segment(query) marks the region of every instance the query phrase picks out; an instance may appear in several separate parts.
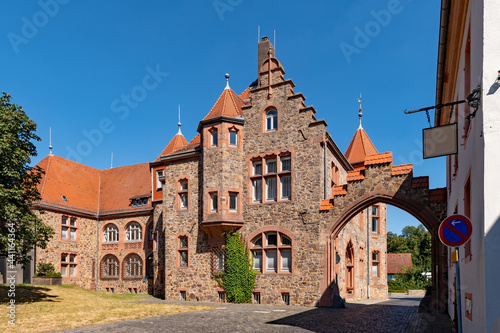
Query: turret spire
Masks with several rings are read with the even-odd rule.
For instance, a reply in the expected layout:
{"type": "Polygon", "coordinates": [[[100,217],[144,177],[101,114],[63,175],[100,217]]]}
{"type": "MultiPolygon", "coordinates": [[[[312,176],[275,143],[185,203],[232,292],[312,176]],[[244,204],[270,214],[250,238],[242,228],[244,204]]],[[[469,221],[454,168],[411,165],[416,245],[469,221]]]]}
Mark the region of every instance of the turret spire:
{"type": "Polygon", "coordinates": [[[53,148],[51,141],[51,127],[49,127],[49,155],[52,156],[53,156],[52,150],[53,148]]]}
{"type": "Polygon", "coordinates": [[[180,104],[178,107],[178,120],[179,118],[178,125],[178,133],[176,134],[181,135],[182,135],[181,128],[180,112],[180,104]]]}
{"type": "Polygon", "coordinates": [[[226,85],[225,89],[230,89],[229,82],[229,78],[230,76],[227,72],[225,75],[226,81],[226,85]]]}
{"type": "Polygon", "coordinates": [[[360,96],[361,97],[357,98],[357,102],[358,101],[360,105],[358,111],[359,122],[359,126],[358,129],[362,129],[362,121],[361,121],[363,114],[362,106],[362,102],[363,102],[361,93],[360,92],[360,96]]]}

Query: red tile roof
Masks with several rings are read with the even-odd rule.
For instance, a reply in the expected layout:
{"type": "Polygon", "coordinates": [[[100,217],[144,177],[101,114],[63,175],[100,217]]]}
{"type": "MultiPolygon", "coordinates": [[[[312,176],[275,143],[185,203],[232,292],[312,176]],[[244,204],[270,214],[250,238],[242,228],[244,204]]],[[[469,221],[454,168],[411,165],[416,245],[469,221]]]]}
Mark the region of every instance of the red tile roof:
{"type": "Polygon", "coordinates": [[[334,200],[332,199],[323,199],[321,202],[320,207],[320,211],[326,211],[334,207],[334,200]]]}
{"type": "Polygon", "coordinates": [[[412,267],[412,260],[411,253],[388,253],[387,256],[387,273],[389,274],[404,273],[409,269],[412,267]],[[405,266],[405,270],[401,269],[405,266]]]}
{"type": "Polygon", "coordinates": [[[381,153],[379,154],[366,156],[364,165],[367,166],[371,165],[382,164],[391,163],[392,161],[392,152],[384,152],[386,153],[381,153]]]}
{"type": "Polygon", "coordinates": [[[177,150],[187,145],[187,141],[183,135],[181,134],[176,134],[171,140],[158,157],[155,161],[159,161],[161,156],[163,156],[168,155],[173,153],[177,150]]]}
{"type": "Polygon", "coordinates": [[[244,101],[250,98],[250,87],[247,87],[239,96],[242,101],[244,101]]]}
{"type": "Polygon", "coordinates": [[[411,164],[406,164],[402,165],[399,165],[393,166],[392,171],[392,175],[395,176],[399,175],[403,175],[411,173],[413,169],[413,165],[411,164]]]}
{"type": "Polygon", "coordinates": [[[86,212],[96,214],[98,207],[99,181],[99,170],[72,161],[55,155],[51,156],[50,155],[41,160],[37,165],[43,168],[45,172],[39,185],[39,190],[44,203],[70,209],[79,209],[86,212]],[[67,201],[63,199],[62,194],[66,197],[67,201]]]}
{"type": "Polygon", "coordinates": [[[224,89],[222,93],[214,105],[211,110],[203,120],[211,119],[222,116],[233,118],[240,116],[242,116],[242,110],[241,108],[244,104],[242,99],[231,89],[224,89]]]}
{"type": "Polygon", "coordinates": [[[48,155],[36,165],[46,170],[38,187],[42,198],[39,203],[78,211],[91,214],[103,213],[111,211],[117,211],[138,210],[130,206],[130,198],[139,195],[150,196],[151,186],[149,163],[128,166],[104,170],[100,170],[57,156],[48,155]],[[67,202],[62,198],[63,194],[67,198],[67,202]]]}
{"type": "Polygon", "coordinates": [[[347,185],[335,185],[332,191],[332,196],[339,195],[346,195],[347,193],[347,185]]]}
{"type": "Polygon", "coordinates": [[[365,161],[365,157],[368,155],[378,154],[378,152],[365,131],[360,127],[356,132],[347,149],[345,153],[345,156],[350,163],[353,164],[359,163],[365,161]]]}
{"type": "Polygon", "coordinates": [[[151,197],[151,179],[149,163],[138,164],[103,170],[101,172],[101,187],[99,205],[99,210],[100,214],[126,210],[139,210],[144,209],[144,206],[135,208],[130,207],[130,198],[139,196],[142,197],[151,197]]]}
{"type": "Polygon", "coordinates": [[[364,170],[359,170],[357,171],[349,171],[348,170],[346,182],[353,181],[364,180],[365,176],[364,175],[364,170]]]}

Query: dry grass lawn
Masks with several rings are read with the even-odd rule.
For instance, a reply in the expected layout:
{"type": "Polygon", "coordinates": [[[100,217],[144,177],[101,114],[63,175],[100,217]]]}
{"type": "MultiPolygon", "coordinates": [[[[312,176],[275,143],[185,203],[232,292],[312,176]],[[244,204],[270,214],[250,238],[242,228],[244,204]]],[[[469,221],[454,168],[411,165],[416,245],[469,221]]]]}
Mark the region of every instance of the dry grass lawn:
{"type": "Polygon", "coordinates": [[[145,299],[141,295],[131,294],[115,294],[84,289],[70,285],[56,286],[43,286],[21,285],[16,286],[16,323],[14,327],[8,323],[7,306],[10,299],[7,294],[7,286],[3,285],[0,288],[0,305],[2,309],[1,313],[0,332],[43,332],[75,328],[92,325],[170,314],[208,309],[209,307],[181,305],[132,303],[145,299]]]}

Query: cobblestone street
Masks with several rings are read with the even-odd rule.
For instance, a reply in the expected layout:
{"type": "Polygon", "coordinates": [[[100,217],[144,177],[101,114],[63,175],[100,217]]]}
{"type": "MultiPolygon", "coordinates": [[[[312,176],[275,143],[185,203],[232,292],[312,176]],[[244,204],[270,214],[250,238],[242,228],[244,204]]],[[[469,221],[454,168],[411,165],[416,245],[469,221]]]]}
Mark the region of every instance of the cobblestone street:
{"type": "MultiPolygon", "coordinates": [[[[274,332],[403,332],[452,332],[450,319],[440,317],[440,322],[432,316],[423,318],[417,311],[420,298],[405,296],[398,296],[382,302],[369,301],[365,302],[349,303],[347,309],[318,308],[305,307],[227,304],[216,304],[214,309],[210,310],[155,317],[76,329],[68,332],[156,332],[274,332]]],[[[213,303],[194,303],[213,306],[213,303]]],[[[148,302],[167,302],[159,300],[152,300],[148,302]]]]}

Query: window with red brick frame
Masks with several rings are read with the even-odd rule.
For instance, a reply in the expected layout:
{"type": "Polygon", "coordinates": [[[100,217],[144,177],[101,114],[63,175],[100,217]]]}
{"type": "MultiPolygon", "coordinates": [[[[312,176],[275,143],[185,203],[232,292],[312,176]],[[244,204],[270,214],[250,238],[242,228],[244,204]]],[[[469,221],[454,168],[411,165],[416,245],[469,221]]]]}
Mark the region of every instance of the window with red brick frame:
{"type": "Polygon", "coordinates": [[[75,253],[61,253],[61,276],[64,277],[69,278],[67,277],[72,278],[76,277],[78,272],[77,267],[78,263],[77,262],[77,254],[75,253]]]}
{"type": "Polygon", "coordinates": [[[61,222],[61,240],[77,241],[77,231],[78,230],[77,223],[77,219],[73,217],[63,216],[62,215],[61,222]]]}

